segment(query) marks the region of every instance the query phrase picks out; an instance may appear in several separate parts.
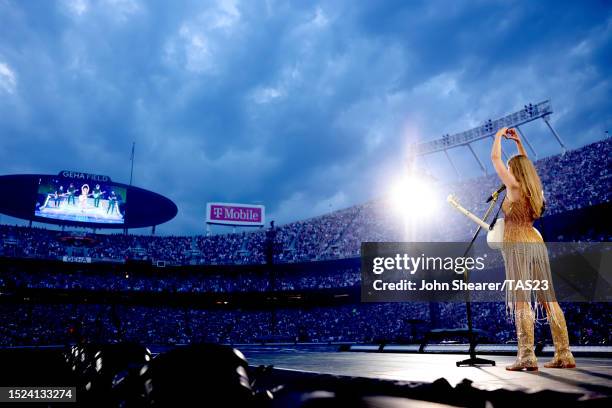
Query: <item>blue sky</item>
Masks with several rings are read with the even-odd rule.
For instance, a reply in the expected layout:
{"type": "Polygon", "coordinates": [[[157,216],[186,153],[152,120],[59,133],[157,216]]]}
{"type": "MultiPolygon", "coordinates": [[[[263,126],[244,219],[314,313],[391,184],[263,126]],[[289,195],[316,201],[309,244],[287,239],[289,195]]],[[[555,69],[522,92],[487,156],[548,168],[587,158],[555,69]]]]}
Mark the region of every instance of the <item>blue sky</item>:
{"type": "MultiPolygon", "coordinates": [[[[202,233],[205,203],[209,200],[266,204],[270,218],[284,223],[360,203],[384,193],[401,171],[410,143],[468,129],[494,117],[520,109],[526,103],[552,99],[552,123],[571,148],[602,138],[612,123],[610,90],[612,17],[610,2],[506,1],[328,1],[202,1],[74,0],[53,2],[0,0],[0,173],[56,173],[65,168],[107,175],[120,182],[128,182],[131,142],[136,141],[135,185],[162,193],[178,203],[179,215],[158,232],[187,234],[202,233]]],[[[541,155],[559,153],[559,148],[540,120],[523,128],[541,155]]],[[[466,176],[477,175],[479,170],[467,151],[457,151],[452,155],[466,176]]],[[[441,180],[454,177],[442,156],[430,156],[427,165],[441,180]]],[[[474,146],[483,158],[488,158],[489,141],[474,146]]]]}

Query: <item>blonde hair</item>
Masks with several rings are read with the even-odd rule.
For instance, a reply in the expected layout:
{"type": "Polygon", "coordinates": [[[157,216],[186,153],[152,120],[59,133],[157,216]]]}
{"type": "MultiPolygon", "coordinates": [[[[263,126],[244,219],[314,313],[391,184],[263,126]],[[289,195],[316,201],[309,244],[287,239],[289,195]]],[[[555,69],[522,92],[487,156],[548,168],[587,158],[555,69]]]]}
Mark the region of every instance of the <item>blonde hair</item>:
{"type": "Polygon", "coordinates": [[[544,200],[542,184],[536,169],[532,162],[524,155],[515,155],[508,161],[508,165],[513,175],[519,184],[519,187],[522,193],[527,199],[530,205],[533,218],[536,219],[540,217],[542,213],[544,200]]]}

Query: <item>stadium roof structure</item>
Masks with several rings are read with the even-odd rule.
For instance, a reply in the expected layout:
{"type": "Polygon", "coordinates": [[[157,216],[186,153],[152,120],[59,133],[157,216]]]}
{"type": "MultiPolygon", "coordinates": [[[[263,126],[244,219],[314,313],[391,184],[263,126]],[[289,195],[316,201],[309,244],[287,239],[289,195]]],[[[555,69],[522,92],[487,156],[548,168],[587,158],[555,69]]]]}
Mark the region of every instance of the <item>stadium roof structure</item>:
{"type": "Polygon", "coordinates": [[[483,163],[472,148],[471,143],[487,138],[493,138],[498,129],[505,127],[515,127],[537,160],[537,153],[527,138],[525,134],[521,131],[520,126],[538,119],[542,119],[565,152],[567,149],[561,138],[550,123],[550,116],[553,112],[550,100],[546,100],[535,104],[526,104],[523,109],[494,120],[490,119],[486,121],[483,125],[461,132],[451,135],[447,134],[438,139],[427,142],[413,144],[410,149],[412,156],[423,156],[439,152],[444,152],[448,160],[458,176],[460,174],[450,156],[448,150],[459,147],[464,146],[468,147],[484,174],[486,174],[486,169],[483,163]]]}
{"type": "MultiPolygon", "coordinates": [[[[120,183],[112,182],[109,177],[78,172],[62,171],[58,175],[36,174],[20,174],[0,176],[0,189],[3,193],[0,197],[0,213],[10,216],[26,220],[59,225],[84,227],[89,228],[101,228],[122,229],[148,227],[154,227],[172,219],[178,214],[178,209],[175,203],[169,199],[157,193],[137,187],[120,183]],[[97,221],[80,221],[78,217],[60,219],[51,217],[40,216],[39,208],[42,197],[53,194],[41,194],[38,186],[46,180],[51,184],[59,184],[58,181],[65,185],[73,181],[77,188],[87,182],[93,192],[94,185],[100,183],[112,190],[123,193],[123,201],[121,205],[121,211],[115,210],[121,222],[107,223],[101,218],[97,221]]],[[[103,207],[102,212],[110,205],[107,203],[107,207],[103,207]]],[[[93,200],[90,193],[89,202],[93,200]]]]}

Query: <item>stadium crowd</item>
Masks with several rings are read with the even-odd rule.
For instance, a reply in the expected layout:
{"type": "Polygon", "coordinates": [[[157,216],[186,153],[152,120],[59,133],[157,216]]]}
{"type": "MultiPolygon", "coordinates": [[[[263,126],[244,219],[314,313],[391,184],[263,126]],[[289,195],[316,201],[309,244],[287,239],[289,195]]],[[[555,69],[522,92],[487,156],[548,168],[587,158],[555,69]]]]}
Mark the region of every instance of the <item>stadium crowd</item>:
{"type": "MultiPolygon", "coordinates": [[[[268,273],[245,271],[238,273],[207,272],[179,273],[135,273],[111,271],[92,271],[86,270],[66,271],[60,268],[47,268],[43,270],[35,270],[10,268],[0,272],[0,291],[6,292],[18,289],[40,289],[121,292],[180,293],[222,293],[245,292],[265,292],[271,290],[271,279],[268,273]]],[[[298,272],[276,271],[274,277],[274,290],[283,291],[355,287],[360,284],[360,267],[342,267],[337,269],[317,270],[316,265],[298,272]]]]}
{"type": "MultiPolygon", "coordinates": [[[[129,341],[147,344],[173,344],[198,342],[253,343],[268,341],[305,342],[420,342],[425,332],[432,327],[457,328],[466,326],[464,303],[439,303],[439,317],[435,324],[431,324],[429,303],[362,303],[335,306],[277,309],[273,312],[268,310],[248,310],[198,309],[181,307],[86,304],[0,304],[0,346],[64,344],[82,339],[92,342],[110,342],[129,341]]],[[[572,344],[611,345],[612,337],[608,324],[608,305],[604,303],[567,303],[562,305],[567,321],[572,344]]],[[[482,342],[507,343],[516,341],[513,324],[505,317],[504,303],[473,303],[475,328],[487,331],[487,337],[482,342]]],[[[549,327],[545,323],[536,325],[536,340],[551,344],[549,327]]]]}
{"type": "MultiPolygon", "coordinates": [[[[430,303],[369,303],[319,307],[284,307],[276,310],[238,309],[205,309],[186,307],[93,304],[84,302],[79,304],[2,302],[0,306],[0,345],[26,345],[61,344],[82,337],[92,341],[137,341],[150,344],[170,344],[208,341],[230,343],[248,343],[277,339],[292,341],[329,342],[416,341],[430,327],[465,327],[465,306],[457,303],[439,303],[433,316],[430,303]]],[[[57,268],[58,263],[48,262],[47,269],[20,269],[17,265],[0,269],[0,294],[17,289],[44,289],[156,293],[265,292],[273,289],[282,291],[356,288],[360,283],[359,266],[321,269],[318,264],[290,273],[281,268],[272,281],[268,275],[246,269],[234,274],[194,272],[169,273],[128,273],[119,266],[110,273],[100,268],[57,268]]],[[[6,257],[55,259],[65,256],[86,256],[98,261],[113,261],[121,265],[125,259],[164,261],[174,264],[258,265],[266,262],[269,232],[263,229],[248,233],[188,236],[154,236],[111,234],[86,234],[85,239],[71,239],[71,234],[61,231],[0,225],[0,254],[6,257]]],[[[274,262],[300,264],[318,260],[357,257],[363,241],[404,241],[406,232],[386,199],[379,199],[311,219],[290,223],[276,228],[272,248],[274,262]]],[[[579,149],[537,161],[547,197],[547,213],[552,215],[610,202],[610,171],[608,163],[598,158],[610,156],[612,143],[607,139],[579,149]]],[[[569,303],[563,305],[573,344],[611,344],[607,303],[569,303]]],[[[443,203],[435,219],[418,226],[419,241],[467,241],[475,227],[465,218],[443,203]]],[[[463,182],[438,186],[440,204],[444,202],[446,193],[455,193],[462,204],[477,213],[484,212],[483,198],[497,187],[497,178],[492,175],[463,182]]],[[[503,303],[475,303],[473,308],[477,325],[488,330],[491,342],[504,343],[513,340],[514,330],[505,313],[503,303]]],[[[610,231],[572,229],[573,233],[555,238],[572,241],[611,241],[610,231]]],[[[549,338],[548,326],[542,324],[538,329],[540,339],[549,338]]]]}
{"type": "MultiPolygon", "coordinates": [[[[188,269],[184,267],[169,268],[145,268],[141,270],[129,267],[101,268],[89,268],[87,264],[64,268],[64,264],[43,263],[37,266],[9,267],[0,269],[0,292],[8,293],[15,290],[44,289],[63,291],[122,292],[161,293],[165,294],[186,293],[190,294],[252,292],[319,290],[341,288],[358,288],[361,283],[361,264],[355,261],[348,264],[305,262],[293,269],[287,268],[282,264],[272,270],[245,266],[230,271],[207,266],[188,269]]],[[[584,255],[584,251],[597,247],[587,243],[566,246],[558,244],[549,244],[548,248],[551,262],[564,262],[561,257],[569,255],[575,259],[576,254],[584,255]]],[[[495,273],[504,266],[501,253],[497,251],[488,251],[486,265],[487,273],[495,273]]],[[[563,281],[568,279],[585,284],[589,281],[573,275],[574,269],[559,271],[559,275],[554,274],[555,278],[563,281]]],[[[574,293],[571,288],[563,287],[562,294],[574,293]]]]}
{"type": "MultiPolygon", "coordinates": [[[[14,256],[53,258],[70,255],[73,250],[95,259],[122,261],[127,258],[158,260],[176,264],[260,264],[265,262],[266,230],[219,235],[177,236],[158,236],[107,234],[92,234],[94,244],[75,248],[60,243],[58,239],[67,234],[54,230],[1,225],[2,253],[14,256]]],[[[361,242],[403,241],[407,239],[405,226],[391,208],[389,200],[383,198],[306,220],[286,224],[275,229],[274,258],[276,262],[299,262],[324,259],[354,257],[359,256],[361,242]]],[[[609,138],[578,149],[536,161],[545,191],[547,216],[567,211],[610,202],[612,175],[607,161],[599,159],[612,156],[612,144],[609,138]]],[[[438,195],[434,200],[440,204],[435,219],[414,226],[414,232],[419,241],[468,241],[475,228],[474,224],[444,203],[447,193],[454,193],[461,204],[476,214],[484,213],[486,205],[482,200],[498,187],[499,182],[495,174],[450,184],[437,184],[438,195]]],[[[609,234],[594,233],[584,239],[596,241],[610,240],[609,234]]]]}

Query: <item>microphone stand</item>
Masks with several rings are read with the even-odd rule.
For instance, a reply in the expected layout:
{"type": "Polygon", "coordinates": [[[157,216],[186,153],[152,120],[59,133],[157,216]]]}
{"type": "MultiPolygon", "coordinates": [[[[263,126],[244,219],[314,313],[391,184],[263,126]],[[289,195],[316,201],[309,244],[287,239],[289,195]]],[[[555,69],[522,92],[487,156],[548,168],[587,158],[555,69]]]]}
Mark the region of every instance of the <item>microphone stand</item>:
{"type": "MultiPolygon", "coordinates": [[[[470,358],[455,362],[457,367],[465,366],[486,365],[490,365],[494,366],[496,365],[495,361],[477,357],[475,349],[476,345],[476,341],[473,329],[473,322],[470,296],[470,292],[466,290],[466,311],[468,326],[468,336],[470,344],[469,350],[470,358]]],[[[497,191],[492,194],[492,198],[488,208],[483,217],[483,221],[486,221],[496,204],[500,193],[497,191]]],[[[468,255],[482,228],[479,225],[463,256],[464,258],[468,255]]],[[[468,283],[468,272],[466,268],[464,275],[464,282],[468,283]]]]}

